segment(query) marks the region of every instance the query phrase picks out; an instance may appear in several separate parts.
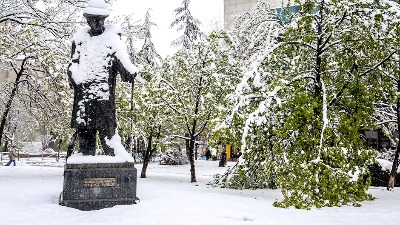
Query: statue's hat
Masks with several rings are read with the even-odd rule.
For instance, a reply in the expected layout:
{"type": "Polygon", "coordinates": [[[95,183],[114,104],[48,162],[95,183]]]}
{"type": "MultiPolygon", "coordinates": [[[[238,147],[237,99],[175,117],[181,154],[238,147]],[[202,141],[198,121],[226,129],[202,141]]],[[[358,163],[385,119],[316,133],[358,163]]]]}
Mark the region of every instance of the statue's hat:
{"type": "Polygon", "coordinates": [[[109,16],[110,12],[107,8],[107,5],[105,1],[103,0],[89,0],[89,1],[86,8],[83,10],[84,16],[89,15],[94,15],[98,16],[107,17],[109,16]]]}

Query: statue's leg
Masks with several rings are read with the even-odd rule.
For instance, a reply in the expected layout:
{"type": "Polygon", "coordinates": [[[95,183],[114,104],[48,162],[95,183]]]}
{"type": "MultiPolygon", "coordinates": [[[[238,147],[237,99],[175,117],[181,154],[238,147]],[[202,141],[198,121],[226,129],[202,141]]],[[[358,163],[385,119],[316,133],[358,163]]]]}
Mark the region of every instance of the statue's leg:
{"type": "Polygon", "coordinates": [[[95,155],[96,145],[96,130],[94,129],[78,129],[79,145],[79,152],[80,152],[84,155],[90,155],[94,156],[95,155]]]}
{"type": "Polygon", "coordinates": [[[106,144],[106,138],[109,140],[111,140],[115,133],[115,128],[101,128],[103,129],[99,129],[99,134],[102,146],[104,151],[106,155],[114,156],[114,149],[110,146],[106,144]]]}

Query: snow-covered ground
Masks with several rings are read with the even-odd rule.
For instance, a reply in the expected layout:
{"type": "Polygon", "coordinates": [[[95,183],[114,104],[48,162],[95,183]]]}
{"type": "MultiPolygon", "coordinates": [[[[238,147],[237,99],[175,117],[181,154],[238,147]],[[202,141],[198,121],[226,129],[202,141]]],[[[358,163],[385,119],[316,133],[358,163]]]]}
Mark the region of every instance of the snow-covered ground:
{"type": "MultiPolygon", "coordinates": [[[[29,225],[103,225],[150,225],[154,224],[161,225],[233,225],[237,224],[254,225],[284,225],[288,224],[303,225],[323,225],[328,224],[339,225],[395,225],[399,224],[400,212],[400,188],[390,193],[383,188],[371,188],[371,193],[379,199],[374,201],[364,202],[362,207],[354,207],[350,206],[308,210],[285,209],[275,208],[271,205],[277,198],[281,198],[280,190],[235,190],[214,188],[207,185],[213,174],[223,172],[225,168],[218,168],[218,162],[212,161],[196,161],[198,184],[190,184],[189,166],[162,166],[155,163],[149,165],[147,179],[138,179],[138,187],[137,194],[141,201],[135,205],[121,206],[86,212],[58,205],[58,196],[62,190],[63,178],[63,170],[62,163],[46,163],[40,166],[31,161],[17,162],[17,167],[10,167],[0,166],[0,224],[29,225]]],[[[138,174],[142,165],[137,164],[138,174]]]]}

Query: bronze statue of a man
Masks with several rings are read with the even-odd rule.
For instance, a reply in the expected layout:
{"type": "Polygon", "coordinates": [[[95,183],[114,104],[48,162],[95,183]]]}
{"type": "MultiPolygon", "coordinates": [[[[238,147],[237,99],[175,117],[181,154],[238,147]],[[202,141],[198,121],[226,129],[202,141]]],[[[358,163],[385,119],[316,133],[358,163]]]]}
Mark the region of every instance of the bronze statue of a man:
{"type": "Polygon", "coordinates": [[[121,30],[118,26],[110,25],[104,25],[105,18],[110,15],[104,0],[90,0],[84,11],[84,15],[90,28],[86,28],[79,31],[73,36],[72,51],[72,61],[68,68],[68,74],[70,85],[74,90],[74,102],[72,116],[71,127],[77,129],[80,151],[84,155],[95,155],[96,145],[96,133],[99,132],[100,140],[104,151],[106,155],[114,156],[114,147],[107,142],[115,135],[117,124],[116,125],[115,99],[116,77],[118,72],[121,76],[123,82],[132,82],[137,74],[138,70],[130,61],[127,53],[126,48],[121,40],[121,30]]]}

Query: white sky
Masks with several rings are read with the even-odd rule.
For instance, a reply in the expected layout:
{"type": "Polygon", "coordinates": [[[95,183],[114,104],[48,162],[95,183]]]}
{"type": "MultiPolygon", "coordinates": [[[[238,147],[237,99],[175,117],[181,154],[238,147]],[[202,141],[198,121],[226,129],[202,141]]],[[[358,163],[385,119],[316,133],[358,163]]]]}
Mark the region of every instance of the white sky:
{"type": "MultiPolygon", "coordinates": [[[[134,14],[134,19],[139,20],[143,20],[145,14],[148,8],[153,9],[150,13],[152,21],[156,23],[158,27],[153,27],[152,32],[154,45],[159,54],[163,57],[173,53],[175,51],[171,47],[171,42],[181,35],[181,32],[177,32],[175,27],[171,29],[169,27],[174,18],[173,10],[181,6],[183,0],[116,0],[112,7],[111,16],[114,16],[122,14],[134,14]]],[[[223,0],[190,0],[189,9],[194,17],[200,20],[202,24],[201,30],[207,33],[218,24],[222,27],[223,15],[223,0]]]]}

